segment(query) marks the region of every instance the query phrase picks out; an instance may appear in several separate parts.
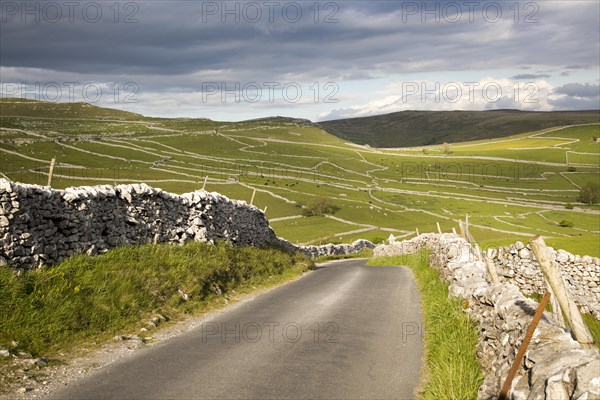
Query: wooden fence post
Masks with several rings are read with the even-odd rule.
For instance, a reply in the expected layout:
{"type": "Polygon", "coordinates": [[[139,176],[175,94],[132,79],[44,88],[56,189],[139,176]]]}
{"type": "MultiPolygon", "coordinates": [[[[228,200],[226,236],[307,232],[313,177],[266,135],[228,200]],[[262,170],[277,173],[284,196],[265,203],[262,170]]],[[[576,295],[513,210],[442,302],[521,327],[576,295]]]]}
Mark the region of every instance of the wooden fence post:
{"type": "Polygon", "coordinates": [[[536,236],[530,243],[533,251],[537,259],[545,279],[548,284],[557,298],[559,304],[562,309],[569,324],[573,330],[574,335],[577,341],[582,344],[588,345],[593,343],[593,337],[584,322],[577,306],[570,296],[563,278],[550,253],[542,237],[536,236]]]}
{"type": "Polygon", "coordinates": [[[47,185],[49,189],[51,186],[52,178],[54,170],[56,159],[54,158],[52,158],[50,165],[48,177],[48,181],[47,185]]]}
{"type": "Polygon", "coordinates": [[[501,400],[506,400],[508,397],[508,393],[512,385],[512,382],[519,368],[520,368],[523,357],[532,337],[539,322],[543,314],[545,308],[551,295],[547,292],[544,296],[539,304],[521,345],[510,369],[506,379],[501,389],[498,399],[501,400]]]}
{"type": "Polygon", "coordinates": [[[205,190],[205,187],[207,183],[208,179],[208,174],[206,177],[205,175],[205,179],[202,187],[202,190],[205,190]]]}
{"type": "Polygon", "coordinates": [[[552,307],[552,313],[553,319],[558,326],[565,328],[566,326],[562,310],[559,303],[557,298],[552,289],[545,278],[544,281],[546,289],[551,295],[550,303],[552,307]]]}
{"type": "Polygon", "coordinates": [[[253,203],[256,193],[256,189],[254,189],[252,195],[250,202],[250,205],[253,205],[253,203]]]}
{"type": "Polygon", "coordinates": [[[464,225],[462,220],[459,220],[459,226],[460,236],[464,239],[466,240],[466,238],[464,230],[464,225]]]}
{"type": "Polygon", "coordinates": [[[499,278],[493,260],[490,259],[487,254],[484,253],[483,256],[484,262],[485,260],[487,270],[490,276],[491,282],[493,283],[497,283],[499,282],[499,278]]]}
{"type": "Polygon", "coordinates": [[[436,222],[438,231],[441,236],[442,232],[439,222],[436,222]]]}
{"type": "Polygon", "coordinates": [[[419,232],[418,228],[416,228],[416,235],[419,236],[420,235],[419,232]]]}

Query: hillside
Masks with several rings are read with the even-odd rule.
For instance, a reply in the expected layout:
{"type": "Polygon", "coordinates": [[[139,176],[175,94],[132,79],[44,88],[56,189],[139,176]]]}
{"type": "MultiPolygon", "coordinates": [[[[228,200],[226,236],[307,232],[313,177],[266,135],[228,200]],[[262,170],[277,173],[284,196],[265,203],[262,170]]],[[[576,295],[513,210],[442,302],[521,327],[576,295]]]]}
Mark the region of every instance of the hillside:
{"type": "Polygon", "coordinates": [[[452,144],[450,149],[435,145],[422,148],[374,149],[348,143],[304,121],[277,118],[240,122],[220,122],[207,119],[182,119],[152,118],[86,105],[21,102],[7,106],[0,100],[0,176],[19,182],[47,185],[50,160],[57,159],[51,187],[62,188],[73,186],[143,182],[173,193],[186,193],[202,188],[250,202],[256,189],[253,204],[264,210],[277,234],[293,243],[314,244],[329,242],[351,242],[359,238],[375,241],[387,238],[391,233],[398,237],[410,237],[417,227],[421,233],[436,231],[438,222],[448,232],[468,213],[473,235],[484,244],[512,243],[536,234],[544,235],[549,243],[578,254],[600,255],[600,207],[578,203],[579,190],[590,182],[597,182],[600,169],[600,143],[591,140],[600,136],[600,124],[553,128],[504,138],[452,144]],[[333,215],[304,217],[307,209],[323,199],[330,201],[333,215]],[[574,222],[572,227],[558,225],[563,220],[574,222]]]}
{"type": "Polygon", "coordinates": [[[386,148],[424,146],[437,144],[496,138],[558,126],[600,122],[600,111],[529,112],[514,110],[495,110],[491,111],[404,111],[388,114],[360,118],[344,119],[320,122],[318,125],[333,135],[358,144],[367,144],[373,147],[386,148]]]}
{"type": "Polygon", "coordinates": [[[33,116],[47,118],[59,117],[68,118],[101,118],[110,119],[131,120],[141,118],[141,115],[129,112],[108,108],[99,107],[88,103],[80,102],[61,103],[47,102],[26,99],[4,98],[0,98],[0,116],[16,115],[23,116],[33,116]]]}

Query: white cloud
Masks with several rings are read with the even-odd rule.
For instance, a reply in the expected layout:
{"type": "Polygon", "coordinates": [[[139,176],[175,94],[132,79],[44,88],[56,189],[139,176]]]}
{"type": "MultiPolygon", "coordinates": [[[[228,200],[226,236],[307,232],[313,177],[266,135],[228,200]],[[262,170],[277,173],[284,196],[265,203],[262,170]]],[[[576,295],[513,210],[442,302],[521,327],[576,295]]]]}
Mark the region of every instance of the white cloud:
{"type": "Polygon", "coordinates": [[[547,80],[538,80],[526,83],[505,78],[498,79],[491,77],[487,77],[474,82],[458,82],[454,81],[436,82],[426,80],[398,81],[391,83],[379,94],[384,97],[351,107],[338,109],[320,114],[320,120],[366,116],[406,110],[477,110],[500,109],[508,108],[532,111],[550,111],[555,108],[550,101],[550,96],[554,88],[547,80]]]}

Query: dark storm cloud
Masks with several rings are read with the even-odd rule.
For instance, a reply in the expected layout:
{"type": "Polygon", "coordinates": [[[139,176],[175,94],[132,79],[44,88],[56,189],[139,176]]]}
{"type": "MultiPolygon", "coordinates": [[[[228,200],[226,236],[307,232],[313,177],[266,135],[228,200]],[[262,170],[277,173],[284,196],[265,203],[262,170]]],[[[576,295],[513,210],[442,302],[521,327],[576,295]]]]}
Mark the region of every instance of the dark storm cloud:
{"type": "Polygon", "coordinates": [[[560,110],[596,110],[600,109],[600,97],[590,98],[582,98],[567,96],[557,99],[549,99],[549,103],[557,109],[560,110]]]}
{"type": "Polygon", "coordinates": [[[537,79],[549,78],[552,75],[546,74],[520,74],[510,77],[510,79],[517,80],[537,79]]]}
{"type": "Polygon", "coordinates": [[[562,94],[569,96],[584,98],[592,98],[600,96],[600,85],[594,84],[588,84],[571,83],[558,87],[554,91],[555,93],[562,94]]]}
{"type": "Polygon", "coordinates": [[[553,92],[554,96],[548,99],[549,104],[553,106],[557,109],[574,110],[585,110],[600,109],[600,85],[594,84],[569,83],[562,86],[556,87],[553,92]]]}
{"type": "Polygon", "coordinates": [[[189,77],[196,72],[219,71],[225,79],[249,81],[290,77],[338,80],[351,78],[384,76],[389,73],[504,68],[527,64],[557,65],[565,56],[576,65],[587,65],[596,63],[598,41],[591,32],[597,32],[598,20],[593,16],[595,5],[591,3],[575,9],[550,3],[540,3],[530,22],[524,19],[533,10],[522,10],[517,23],[512,11],[505,5],[501,19],[494,15],[498,2],[484,12],[485,2],[472,10],[458,2],[460,9],[448,7],[446,2],[318,2],[319,14],[315,15],[314,2],[302,3],[302,17],[295,23],[295,6],[283,11],[286,1],[274,10],[271,23],[268,8],[256,1],[263,16],[255,24],[251,21],[256,15],[251,8],[244,10],[248,3],[148,1],[134,3],[138,9],[125,8],[127,3],[117,3],[120,9],[117,17],[111,2],[96,2],[101,6],[102,20],[94,24],[81,10],[84,6],[75,10],[73,22],[65,16],[53,24],[42,14],[40,21],[6,7],[7,2],[3,2],[1,37],[1,66],[6,67],[29,68],[93,75],[126,75],[148,80],[159,86],[193,85],[203,76],[189,77]],[[575,51],[573,44],[576,40],[578,48],[586,48],[591,51],[575,51]],[[238,11],[226,15],[224,9],[234,10],[237,3],[238,11]],[[123,20],[130,14],[133,22],[128,24],[123,20]],[[240,23],[234,22],[236,12],[240,23]]]}

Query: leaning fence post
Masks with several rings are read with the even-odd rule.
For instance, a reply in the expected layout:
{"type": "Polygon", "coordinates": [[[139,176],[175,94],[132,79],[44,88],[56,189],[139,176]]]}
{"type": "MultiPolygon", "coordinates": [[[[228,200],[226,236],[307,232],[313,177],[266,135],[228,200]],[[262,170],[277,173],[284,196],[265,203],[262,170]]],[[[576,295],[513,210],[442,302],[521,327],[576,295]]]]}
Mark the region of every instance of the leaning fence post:
{"type": "Polygon", "coordinates": [[[521,364],[523,357],[542,315],[550,297],[550,293],[548,291],[542,299],[535,313],[531,323],[510,369],[499,395],[499,400],[506,400],[514,378],[521,364]]]}
{"type": "Polygon", "coordinates": [[[438,231],[441,236],[442,232],[439,222],[436,222],[438,231]]]}
{"type": "Polygon", "coordinates": [[[253,203],[256,193],[256,189],[254,189],[252,195],[250,203],[250,205],[253,205],[253,203]]]}
{"type": "Polygon", "coordinates": [[[544,278],[556,297],[565,316],[574,333],[575,338],[579,343],[587,345],[593,343],[593,338],[584,322],[577,306],[570,296],[563,278],[550,253],[542,237],[536,236],[530,243],[542,271],[544,278]]]}

